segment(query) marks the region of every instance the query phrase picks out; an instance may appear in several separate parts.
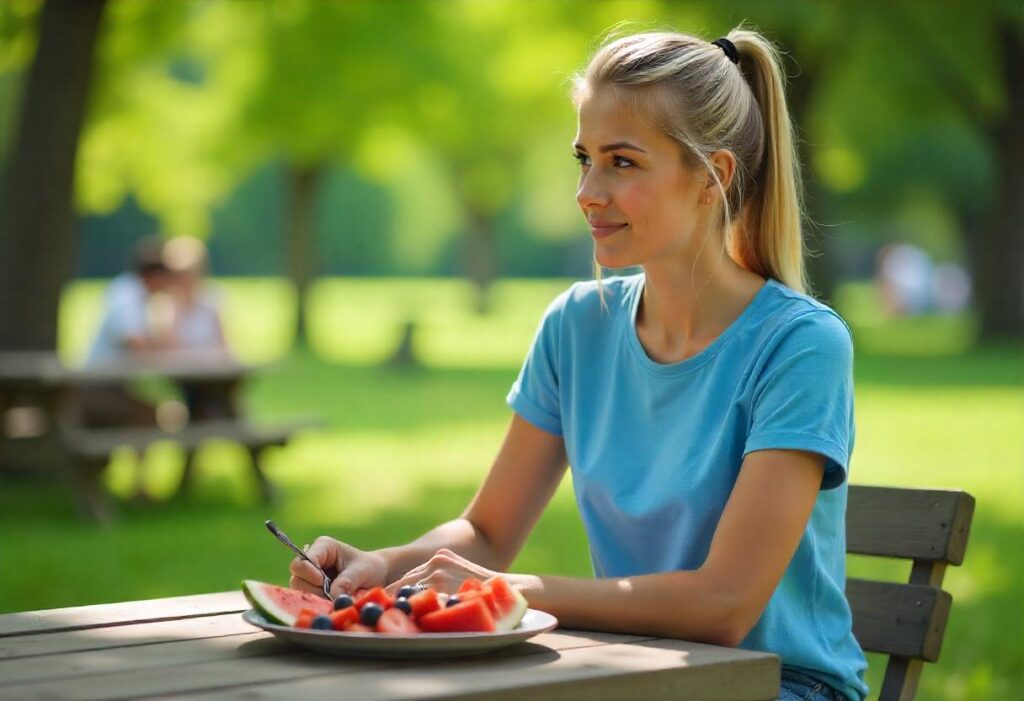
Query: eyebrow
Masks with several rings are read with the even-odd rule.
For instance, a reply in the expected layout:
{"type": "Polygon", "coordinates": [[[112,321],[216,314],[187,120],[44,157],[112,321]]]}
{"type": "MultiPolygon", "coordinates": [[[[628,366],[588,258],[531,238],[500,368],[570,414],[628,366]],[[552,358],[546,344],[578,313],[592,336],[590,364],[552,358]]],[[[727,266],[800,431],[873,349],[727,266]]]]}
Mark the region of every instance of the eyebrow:
{"type": "MultiPolygon", "coordinates": [[[[599,147],[598,151],[604,153],[615,150],[634,150],[642,153],[646,153],[645,150],[628,142],[615,142],[617,143],[607,144],[599,147]]],[[[575,149],[586,152],[585,148],[581,143],[577,142],[573,144],[575,149]]]]}

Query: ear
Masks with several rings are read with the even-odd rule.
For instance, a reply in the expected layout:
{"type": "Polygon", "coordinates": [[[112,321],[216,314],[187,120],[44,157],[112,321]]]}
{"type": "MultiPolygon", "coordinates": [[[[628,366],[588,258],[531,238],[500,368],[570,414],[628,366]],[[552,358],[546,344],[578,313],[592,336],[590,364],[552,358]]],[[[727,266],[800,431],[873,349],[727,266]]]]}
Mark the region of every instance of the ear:
{"type": "MultiPolygon", "coordinates": [[[[719,149],[709,155],[709,161],[717,174],[723,189],[728,190],[735,173],[736,165],[736,159],[733,153],[726,149],[719,149]]],[[[706,177],[705,186],[700,199],[701,204],[711,204],[720,194],[715,180],[710,173],[706,177]]]]}

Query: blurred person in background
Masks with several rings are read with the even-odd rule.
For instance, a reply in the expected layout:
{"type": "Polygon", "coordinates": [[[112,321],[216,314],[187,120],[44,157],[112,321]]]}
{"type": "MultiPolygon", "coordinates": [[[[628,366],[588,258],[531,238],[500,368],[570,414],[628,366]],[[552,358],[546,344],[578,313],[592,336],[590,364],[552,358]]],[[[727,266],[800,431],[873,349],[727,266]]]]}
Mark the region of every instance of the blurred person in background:
{"type": "MultiPolygon", "coordinates": [[[[105,292],[101,322],[85,363],[85,368],[95,370],[116,365],[119,361],[172,347],[175,339],[166,324],[161,324],[152,311],[160,306],[153,303],[162,296],[165,300],[176,280],[164,261],[164,240],[158,236],[148,236],[137,243],[131,257],[131,269],[114,278],[105,292]]],[[[181,423],[176,417],[179,412],[173,403],[161,407],[134,394],[126,383],[98,381],[82,385],[77,392],[78,408],[82,424],[89,428],[145,427],[167,422],[160,417],[171,416],[170,422],[181,423]]],[[[141,458],[136,461],[135,480],[136,499],[147,499],[144,481],[144,470],[141,458]]]]}
{"type": "Polygon", "coordinates": [[[876,284],[881,296],[886,314],[890,316],[913,316],[926,313],[933,308],[933,279],[935,266],[929,254],[918,246],[908,243],[896,243],[883,246],[877,254],[877,267],[876,284]]]}
{"type": "MultiPolygon", "coordinates": [[[[100,325],[85,362],[86,369],[96,369],[112,365],[126,357],[171,347],[174,342],[169,330],[153,323],[150,304],[157,295],[166,294],[174,284],[174,276],[164,262],[164,240],[158,236],[148,236],[137,243],[131,257],[131,269],[114,278],[105,292],[100,325]]],[[[95,383],[82,388],[79,397],[82,422],[88,427],[143,426],[156,424],[156,407],[131,393],[124,385],[113,383],[95,383]]]]}
{"type": "Polygon", "coordinates": [[[963,266],[954,262],[936,264],[925,250],[911,243],[893,243],[882,247],[877,254],[876,286],[881,297],[884,310],[888,316],[915,316],[936,312],[944,314],[957,314],[965,311],[970,300],[972,286],[970,276],[963,266]]]}
{"type": "MultiPolygon", "coordinates": [[[[171,239],[165,244],[163,259],[173,278],[172,296],[173,304],[171,328],[172,350],[188,355],[195,362],[217,362],[232,359],[225,341],[221,316],[219,295],[208,287],[206,278],[209,265],[206,247],[201,240],[193,237],[180,236],[171,239]]],[[[234,396],[237,386],[236,382],[195,384],[184,382],[181,386],[189,419],[205,419],[232,418],[236,416],[234,396]]]]}

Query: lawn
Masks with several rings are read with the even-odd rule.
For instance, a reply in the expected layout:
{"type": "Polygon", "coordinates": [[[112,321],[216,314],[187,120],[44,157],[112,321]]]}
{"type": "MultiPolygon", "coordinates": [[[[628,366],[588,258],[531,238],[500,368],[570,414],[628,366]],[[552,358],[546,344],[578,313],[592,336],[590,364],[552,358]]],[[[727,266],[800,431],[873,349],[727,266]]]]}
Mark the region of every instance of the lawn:
{"type": "MultiPolygon", "coordinates": [[[[289,556],[261,527],[271,517],[301,542],[326,532],[368,549],[411,538],[463,509],[493,458],[510,415],[503,401],[544,307],[565,281],[503,281],[495,291],[495,314],[481,320],[468,311],[470,295],[462,283],[446,281],[328,280],[314,288],[310,305],[311,349],[289,353],[292,300],[285,285],[273,280],[237,280],[224,284],[228,335],[243,359],[275,363],[249,387],[246,400],[254,415],[267,418],[313,412],[327,419],[328,429],[307,434],[270,456],[268,471],[286,495],[279,507],[260,507],[243,451],[229,444],[211,444],[201,453],[197,488],[184,500],[143,507],[124,500],[117,523],[103,530],[77,522],[63,484],[0,482],[0,612],[231,589],[244,577],[283,582],[289,556]],[[405,319],[418,320],[417,349],[427,366],[418,370],[389,370],[376,364],[388,355],[405,319]]],[[[924,670],[918,700],[1010,698],[1022,686],[1024,582],[1024,455],[1020,439],[1024,418],[1024,381],[1019,350],[1000,347],[969,351],[970,320],[930,319],[898,324],[875,317],[866,288],[850,287],[840,299],[857,335],[856,386],[857,444],[850,472],[855,483],[966,489],[977,498],[977,512],[964,567],[950,569],[945,582],[955,601],[941,661],[924,670]]],[[[587,547],[566,480],[513,569],[589,577],[587,547]]],[[[65,293],[61,350],[70,360],[81,356],[93,328],[100,285],[80,282],[65,293]]],[[[181,468],[180,454],[169,444],[152,450],[145,461],[154,493],[168,495],[181,468]]],[[[909,570],[893,563],[850,558],[851,575],[902,579],[909,570]]],[[[110,490],[125,497],[130,491],[134,456],[117,455],[106,475],[110,490]]],[[[870,683],[876,690],[883,667],[879,659],[871,659],[870,683]]]]}

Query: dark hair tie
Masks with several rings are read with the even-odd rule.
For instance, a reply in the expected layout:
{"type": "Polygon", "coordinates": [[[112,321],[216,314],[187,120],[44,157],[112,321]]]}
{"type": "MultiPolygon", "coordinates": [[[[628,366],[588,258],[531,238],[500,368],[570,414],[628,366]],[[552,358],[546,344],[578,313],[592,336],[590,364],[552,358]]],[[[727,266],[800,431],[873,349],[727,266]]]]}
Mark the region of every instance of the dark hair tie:
{"type": "Polygon", "coordinates": [[[728,38],[722,37],[710,43],[721,48],[730,61],[735,64],[739,64],[739,53],[735,45],[728,38]]]}

